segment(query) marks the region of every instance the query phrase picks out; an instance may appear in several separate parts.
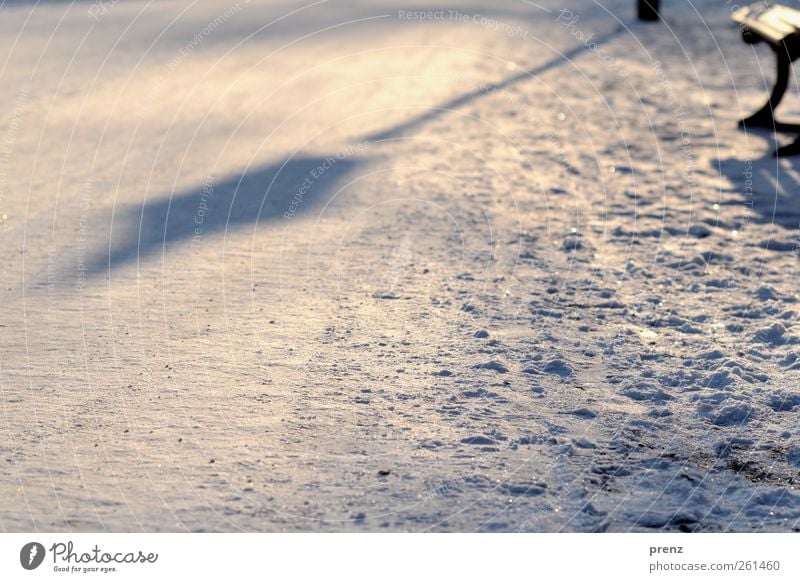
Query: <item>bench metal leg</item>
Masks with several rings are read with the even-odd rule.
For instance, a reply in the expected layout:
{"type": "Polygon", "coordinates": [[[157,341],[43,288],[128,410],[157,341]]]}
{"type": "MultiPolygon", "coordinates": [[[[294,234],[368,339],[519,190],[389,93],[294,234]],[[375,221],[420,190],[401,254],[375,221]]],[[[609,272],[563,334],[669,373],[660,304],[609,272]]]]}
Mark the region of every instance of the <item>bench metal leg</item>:
{"type": "Polygon", "coordinates": [[[768,101],[762,108],[752,115],[738,122],[740,127],[750,126],[757,127],[763,127],[775,129],[776,122],[774,116],[774,111],[780,102],[787,88],[790,73],[791,61],[784,46],[776,49],[777,65],[777,78],[773,89],[768,101]]]}
{"type": "Polygon", "coordinates": [[[798,138],[791,143],[781,147],[776,150],[773,155],[776,157],[783,157],[794,156],[800,154],[800,138],[798,138]]]}

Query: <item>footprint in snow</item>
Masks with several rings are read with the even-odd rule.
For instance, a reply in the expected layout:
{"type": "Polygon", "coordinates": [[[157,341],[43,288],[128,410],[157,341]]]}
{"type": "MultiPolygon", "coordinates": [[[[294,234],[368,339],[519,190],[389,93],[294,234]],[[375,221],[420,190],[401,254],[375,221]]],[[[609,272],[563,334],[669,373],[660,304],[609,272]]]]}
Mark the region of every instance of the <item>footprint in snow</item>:
{"type": "Polygon", "coordinates": [[[759,246],[764,249],[780,252],[791,252],[796,250],[797,244],[791,240],[785,240],[769,239],[759,242],[759,246]]]}
{"type": "Polygon", "coordinates": [[[777,322],[756,332],[755,337],[755,341],[768,344],[773,346],[777,346],[789,344],[795,344],[800,342],[797,337],[787,334],[786,328],[780,323],[777,322]]]}
{"type": "Polygon", "coordinates": [[[673,412],[668,409],[664,408],[654,408],[649,411],[648,414],[649,417],[658,419],[673,416],[673,412]]]}
{"type": "Polygon", "coordinates": [[[754,419],[756,414],[753,408],[749,404],[743,403],[736,403],[721,407],[713,404],[703,403],[698,406],[698,414],[701,418],[705,419],[718,426],[727,426],[742,425],[754,419]]]}
{"type": "Polygon", "coordinates": [[[475,390],[470,390],[464,391],[460,394],[466,398],[493,398],[505,400],[501,398],[501,397],[498,393],[489,391],[483,388],[479,388],[475,390]]]}
{"type": "Polygon", "coordinates": [[[496,441],[486,436],[480,435],[475,436],[471,436],[460,440],[461,444],[480,445],[492,445],[497,444],[496,441]]]}
{"type": "Polygon", "coordinates": [[[755,293],[756,297],[761,301],[766,301],[777,300],[781,298],[779,294],[773,289],[766,285],[762,285],[755,293]]]}
{"type": "Polygon", "coordinates": [[[656,383],[648,381],[636,381],[630,383],[620,391],[622,394],[633,400],[640,401],[649,401],[657,403],[662,403],[675,398],[663,390],[656,383]]]}
{"type": "Polygon", "coordinates": [[[596,449],[597,445],[585,438],[581,437],[581,438],[572,438],[573,445],[579,448],[586,449],[596,449]]]}
{"type": "Polygon", "coordinates": [[[505,495],[513,497],[532,496],[538,496],[544,494],[547,487],[545,483],[538,483],[521,482],[517,483],[503,483],[498,486],[498,490],[505,495]]]}
{"type": "Polygon", "coordinates": [[[576,409],[566,413],[583,419],[587,419],[587,420],[596,418],[597,414],[593,411],[587,408],[579,408],[581,409],[576,409]]]}
{"type": "Polygon", "coordinates": [[[796,353],[792,353],[778,363],[782,367],[786,370],[795,370],[800,369],[800,356],[796,353]]]}
{"type": "Polygon", "coordinates": [[[540,367],[532,367],[524,369],[522,373],[533,374],[545,374],[558,376],[562,378],[566,378],[574,375],[576,370],[566,361],[560,358],[554,358],[540,367]]]}
{"type": "Polygon", "coordinates": [[[477,369],[481,369],[492,370],[502,374],[508,373],[508,368],[504,366],[500,361],[492,360],[487,362],[479,364],[474,367],[477,369]]]}
{"type": "Polygon", "coordinates": [[[796,467],[800,467],[800,446],[793,446],[787,450],[787,461],[792,465],[796,467]]]}
{"type": "Polygon", "coordinates": [[[716,389],[724,388],[735,382],[735,381],[728,370],[719,370],[709,375],[705,382],[705,386],[711,388],[718,388],[716,389]]]}
{"type": "Polygon", "coordinates": [[[796,406],[800,405],[800,394],[794,394],[786,392],[776,392],[769,397],[768,402],[769,407],[776,412],[785,412],[794,410],[796,406]]]}

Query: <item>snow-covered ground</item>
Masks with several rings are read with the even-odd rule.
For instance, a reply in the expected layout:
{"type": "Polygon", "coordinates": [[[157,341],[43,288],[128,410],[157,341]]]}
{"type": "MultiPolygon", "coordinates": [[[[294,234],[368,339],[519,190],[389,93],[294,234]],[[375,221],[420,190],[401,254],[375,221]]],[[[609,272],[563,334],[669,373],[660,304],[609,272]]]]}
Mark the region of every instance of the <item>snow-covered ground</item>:
{"type": "MultiPolygon", "coordinates": [[[[800,529],[800,423],[800,331],[797,274],[800,213],[800,158],[775,161],[771,136],[737,131],[736,120],[762,105],[774,66],[769,49],[744,45],[728,16],[733,5],[714,0],[664,2],[665,24],[639,24],[631,1],[441,2],[433,6],[386,1],[188,1],[4,2],[0,8],[0,266],[3,274],[0,301],[0,530],[217,531],[735,531],[800,529]]],[[[800,113],[790,95],[781,114],[800,113]]]]}

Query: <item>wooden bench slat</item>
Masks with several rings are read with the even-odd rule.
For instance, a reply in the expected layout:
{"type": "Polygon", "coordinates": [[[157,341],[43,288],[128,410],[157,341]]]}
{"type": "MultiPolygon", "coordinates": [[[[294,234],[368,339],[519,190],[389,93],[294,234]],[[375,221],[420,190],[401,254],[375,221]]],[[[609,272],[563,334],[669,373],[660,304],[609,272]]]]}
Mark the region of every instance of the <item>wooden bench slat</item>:
{"type": "Polygon", "coordinates": [[[783,6],[778,5],[773,7],[773,11],[775,11],[777,18],[778,18],[794,28],[796,30],[800,30],[800,11],[783,6]]]}
{"type": "Polygon", "coordinates": [[[733,20],[772,43],[777,45],[789,37],[800,33],[800,11],[782,6],[768,7],[764,5],[756,5],[739,9],[731,15],[733,20]]]}

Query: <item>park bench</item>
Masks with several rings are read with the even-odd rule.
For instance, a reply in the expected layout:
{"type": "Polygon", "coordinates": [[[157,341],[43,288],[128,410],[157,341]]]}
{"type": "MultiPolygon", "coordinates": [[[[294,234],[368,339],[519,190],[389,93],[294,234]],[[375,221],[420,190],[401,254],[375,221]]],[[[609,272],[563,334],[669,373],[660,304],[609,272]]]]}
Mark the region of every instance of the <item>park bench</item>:
{"type": "MultiPolygon", "coordinates": [[[[800,124],[781,123],[775,120],[774,113],[786,91],[790,74],[791,63],[800,56],[800,11],[781,5],[768,6],[762,3],[739,9],[732,14],[732,19],[741,26],[743,40],[749,44],[766,42],[776,54],[777,72],[775,83],[767,102],[758,111],[738,123],[742,127],[762,127],[777,131],[800,132],[800,124]]],[[[775,155],[790,155],[800,153],[800,137],[795,142],[778,150],[775,155]]]]}

